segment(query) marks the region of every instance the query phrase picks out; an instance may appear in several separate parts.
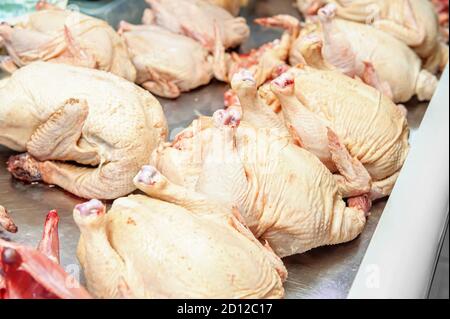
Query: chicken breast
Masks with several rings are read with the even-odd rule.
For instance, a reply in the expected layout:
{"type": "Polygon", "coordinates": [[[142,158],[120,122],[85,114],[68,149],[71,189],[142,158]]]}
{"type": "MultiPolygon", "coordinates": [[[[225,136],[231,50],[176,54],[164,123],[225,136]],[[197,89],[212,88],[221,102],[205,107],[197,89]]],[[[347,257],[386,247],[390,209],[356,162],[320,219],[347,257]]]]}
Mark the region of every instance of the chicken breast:
{"type": "Polygon", "coordinates": [[[2,105],[0,112],[0,143],[16,151],[29,153],[10,158],[8,167],[15,177],[31,182],[40,181],[57,185],[70,192],[81,197],[111,199],[126,195],[135,189],[132,179],[142,165],[146,163],[153,149],[167,137],[167,124],[160,104],[150,93],[127,81],[110,73],[84,68],[45,62],[36,62],[16,71],[9,79],[5,86],[0,88],[0,98],[2,105]]]}
{"type": "Polygon", "coordinates": [[[231,208],[209,200],[203,195],[193,192],[171,183],[153,167],[145,166],[135,179],[136,186],[151,197],[136,195],[116,200],[107,215],[101,202],[94,200],[77,206],[74,211],[74,219],[80,228],[81,234],[78,250],[78,257],[84,270],[89,291],[98,298],[177,298],[182,299],[203,298],[281,298],[284,294],[282,282],[288,274],[282,262],[269,248],[262,245],[241,222],[239,213],[231,208]]]}

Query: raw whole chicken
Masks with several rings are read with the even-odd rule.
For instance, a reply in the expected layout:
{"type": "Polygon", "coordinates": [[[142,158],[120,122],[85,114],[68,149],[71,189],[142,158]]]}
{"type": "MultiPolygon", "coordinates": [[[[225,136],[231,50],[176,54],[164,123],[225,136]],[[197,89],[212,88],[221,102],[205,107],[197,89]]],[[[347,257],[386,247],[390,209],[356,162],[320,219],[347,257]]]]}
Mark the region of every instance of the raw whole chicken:
{"type": "Polygon", "coordinates": [[[282,262],[267,245],[263,246],[241,222],[241,217],[236,209],[208,200],[205,196],[171,183],[153,167],[145,165],[135,179],[136,186],[151,197],[134,195],[116,200],[107,215],[102,203],[95,200],[77,206],[74,210],[74,218],[80,229],[81,235],[78,250],[78,258],[84,270],[89,291],[98,298],[196,298],[282,298],[284,294],[282,283],[288,274],[282,262]]]}
{"type": "Polygon", "coordinates": [[[204,47],[196,41],[188,37],[174,33],[156,25],[132,25],[122,21],[119,31],[127,44],[132,61],[137,71],[137,76],[136,83],[142,86],[151,92],[157,95],[168,98],[176,98],[183,92],[189,91],[198,87],[209,83],[213,77],[213,67],[214,59],[204,47]]]}
{"type": "Polygon", "coordinates": [[[334,18],[336,7],[332,5],[328,5],[318,11],[320,23],[306,25],[301,34],[292,47],[290,60],[292,65],[305,62],[309,65],[323,69],[335,68],[352,77],[358,77],[368,84],[378,89],[388,96],[392,98],[394,102],[405,102],[409,100],[416,94],[419,100],[430,100],[438,84],[437,78],[427,70],[423,69],[420,58],[407,46],[402,42],[390,35],[377,29],[367,25],[341,19],[334,18]]]}
{"type": "Polygon", "coordinates": [[[6,209],[2,206],[0,204],[0,226],[2,227],[9,232],[14,233],[16,233],[18,229],[13,220],[6,209]]]}
{"type": "MultiPolygon", "coordinates": [[[[213,119],[202,117],[193,122],[192,126],[179,134],[173,143],[162,145],[154,152],[151,162],[172,182],[203,194],[226,205],[236,205],[249,228],[258,239],[268,242],[278,256],[282,257],[304,252],[319,246],[343,243],[354,239],[360,234],[366,223],[365,213],[371,209],[367,196],[358,196],[349,200],[348,208],[340,195],[338,185],[329,170],[312,154],[291,143],[281,130],[274,128],[259,128],[240,120],[240,114],[234,110],[217,111],[213,119]]],[[[246,82],[234,83],[234,87],[241,85],[243,90],[248,90],[248,99],[256,98],[256,82],[246,82]]],[[[342,148],[330,140],[333,149],[338,157],[342,148]]],[[[262,115],[258,120],[264,120],[262,115]]]]}
{"type": "Polygon", "coordinates": [[[335,175],[343,197],[353,196],[370,191],[371,200],[384,197],[390,194],[409,151],[409,131],[404,107],[395,105],[390,99],[371,87],[335,71],[318,70],[308,67],[298,67],[290,70],[272,82],[272,90],[280,101],[285,121],[301,146],[314,154],[333,172],[339,172],[335,175]],[[342,154],[349,159],[347,164],[338,163],[329,143],[331,129],[335,138],[334,143],[343,146],[348,154],[342,154]]]}
{"type": "Polygon", "coordinates": [[[175,33],[182,34],[191,37],[200,43],[211,52],[215,49],[216,35],[220,35],[221,41],[227,49],[238,46],[246,40],[250,34],[250,30],[244,18],[240,17],[234,17],[224,9],[220,7],[210,3],[206,0],[145,0],[150,4],[151,8],[145,10],[143,20],[144,24],[157,24],[175,33]],[[215,25],[219,30],[219,34],[215,30],[215,25]]]}
{"type": "Polygon", "coordinates": [[[300,6],[304,11],[307,6],[307,10],[310,14],[319,9],[324,4],[329,3],[336,7],[336,15],[340,18],[357,22],[364,24],[370,24],[377,29],[390,34],[403,42],[414,50],[424,61],[424,68],[433,73],[439,69],[443,70],[448,59],[448,46],[441,42],[439,20],[432,3],[428,0],[311,0],[299,0],[300,6]]]}
{"type": "Polygon", "coordinates": [[[0,36],[3,40],[11,59],[3,62],[5,70],[14,71],[14,65],[21,67],[35,61],[48,61],[62,63],[108,71],[134,82],[136,75],[136,71],[129,57],[125,43],[105,21],[90,17],[77,12],[55,8],[48,9],[48,4],[44,9],[30,14],[25,22],[12,26],[5,23],[0,25],[0,36]]]}
{"type": "Polygon", "coordinates": [[[0,90],[0,100],[2,104],[0,111],[0,144],[19,152],[29,153],[11,157],[7,167],[15,177],[30,182],[42,181],[49,184],[54,184],[80,197],[112,199],[128,194],[134,190],[132,178],[147,161],[152,151],[167,135],[166,121],[160,104],[151,94],[136,85],[110,73],[84,68],[46,62],[35,62],[15,72],[0,90]]]}
{"type": "Polygon", "coordinates": [[[37,249],[17,244],[0,239],[0,299],[86,299],[91,298],[89,294],[77,281],[77,280],[65,272],[63,268],[59,265],[59,249],[58,226],[59,217],[56,211],[50,211],[47,216],[44,227],[44,231],[42,239],[37,249]]]}
{"type": "Polygon", "coordinates": [[[236,16],[239,14],[240,8],[245,6],[248,4],[248,0],[208,0],[209,2],[219,6],[225,9],[231,13],[232,15],[236,16]]]}
{"type": "Polygon", "coordinates": [[[255,20],[261,25],[286,28],[286,32],[280,40],[276,40],[246,54],[227,53],[220,38],[216,38],[215,50],[213,55],[197,42],[188,37],[176,34],[156,25],[132,25],[125,22],[121,23],[119,32],[126,41],[134,64],[138,73],[136,82],[153,93],[163,97],[176,98],[182,93],[206,84],[214,77],[219,80],[229,82],[234,74],[243,68],[251,70],[257,79],[259,85],[276,77],[289,68],[286,62],[289,56],[289,50],[293,42],[298,36],[300,27],[298,20],[291,17],[282,15],[274,17],[255,20]]]}

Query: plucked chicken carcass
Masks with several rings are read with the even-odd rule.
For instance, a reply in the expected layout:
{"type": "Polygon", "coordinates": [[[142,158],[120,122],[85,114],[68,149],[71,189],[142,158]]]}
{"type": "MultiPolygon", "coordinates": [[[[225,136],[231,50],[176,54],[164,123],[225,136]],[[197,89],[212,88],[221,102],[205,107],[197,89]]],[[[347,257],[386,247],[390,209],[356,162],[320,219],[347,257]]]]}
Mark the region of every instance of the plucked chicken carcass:
{"type": "Polygon", "coordinates": [[[125,43],[106,22],[77,12],[55,8],[49,8],[49,5],[41,5],[42,10],[30,14],[24,22],[13,26],[4,23],[0,25],[0,36],[11,58],[3,61],[4,69],[14,70],[12,62],[17,66],[21,67],[36,61],[48,61],[62,63],[108,71],[134,82],[136,75],[136,71],[129,57],[125,43]]]}
{"type": "Polygon", "coordinates": [[[135,179],[135,186],[150,196],[134,195],[116,200],[107,215],[101,202],[94,200],[77,206],[74,211],[74,218],[80,229],[81,235],[78,250],[78,258],[84,270],[89,291],[95,296],[101,298],[223,298],[282,298],[284,294],[282,283],[288,274],[282,262],[267,245],[263,246],[242,223],[240,213],[234,208],[210,201],[203,195],[171,183],[153,167],[145,165],[135,179]]]}
{"type": "Polygon", "coordinates": [[[183,92],[189,91],[198,87],[209,83],[213,77],[213,69],[214,59],[204,47],[196,41],[188,37],[174,33],[156,25],[132,25],[125,22],[121,22],[119,32],[122,36],[127,44],[132,61],[136,68],[137,72],[137,76],[136,83],[142,86],[151,92],[160,96],[170,98],[176,98],[183,92]]]}
{"type": "Polygon", "coordinates": [[[36,62],[16,71],[0,90],[0,144],[19,152],[28,152],[9,159],[8,169],[15,177],[30,182],[42,181],[49,184],[55,184],[80,197],[112,199],[128,194],[135,189],[132,179],[142,165],[146,163],[152,151],[167,135],[166,121],[160,104],[150,93],[132,83],[110,73],[84,68],[46,62],[36,62]]]}
{"type": "Polygon", "coordinates": [[[211,52],[215,49],[216,35],[220,35],[221,41],[227,49],[238,46],[246,40],[250,34],[250,30],[244,18],[240,17],[233,17],[228,11],[205,0],[145,0],[150,4],[151,8],[145,10],[143,20],[144,24],[157,24],[175,33],[182,34],[192,38],[199,42],[211,52]],[[215,30],[215,25],[219,30],[219,34],[215,30]]]}
{"type": "Polygon", "coordinates": [[[422,68],[421,59],[405,44],[389,34],[367,25],[341,19],[335,18],[336,6],[331,4],[319,10],[320,23],[307,24],[294,44],[291,53],[291,64],[306,63],[317,68],[326,69],[337,68],[342,72],[352,77],[358,77],[368,84],[378,89],[393,99],[394,102],[405,102],[410,100],[415,93],[420,100],[430,100],[438,84],[437,78],[430,72],[422,68]]]}
{"type": "Polygon", "coordinates": [[[16,233],[18,229],[13,220],[6,209],[2,206],[0,204],[0,226],[1,226],[6,230],[9,232],[14,233],[16,233]]]}
{"type": "MultiPolygon", "coordinates": [[[[360,234],[366,223],[365,213],[371,209],[367,196],[360,196],[350,199],[348,208],[340,195],[338,185],[329,170],[312,154],[291,143],[281,130],[268,126],[264,128],[255,127],[244,121],[240,122],[240,113],[233,110],[215,112],[214,118],[201,117],[188,128],[177,136],[174,142],[162,145],[154,152],[151,162],[172,182],[205,195],[226,205],[236,205],[249,228],[258,239],[268,242],[278,256],[282,257],[304,252],[319,246],[343,243],[354,239],[360,234]]],[[[251,91],[248,96],[256,95],[256,87],[253,81],[251,91]]],[[[341,147],[332,147],[338,155],[341,151],[341,147]]],[[[242,82],[236,85],[248,86],[247,82],[242,82]]]]}
{"type": "Polygon", "coordinates": [[[86,299],[91,298],[88,292],[79,284],[77,280],[65,272],[63,268],[59,265],[59,249],[58,226],[59,217],[56,211],[50,211],[47,216],[44,227],[44,231],[42,239],[39,244],[37,249],[17,244],[0,239],[0,299],[86,299]]]}
{"type": "Polygon", "coordinates": [[[336,71],[319,70],[300,66],[285,73],[272,82],[272,90],[280,101],[285,121],[299,145],[316,155],[332,172],[337,172],[336,178],[344,197],[353,196],[369,192],[372,200],[388,196],[392,190],[409,150],[409,130],[403,106],[397,106],[387,97],[375,89],[336,71]],[[340,144],[347,152],[340,154],[349,160],[345,165],[336,161],[332,148],[340,144]],[[330,133],[333,140],[334,145],[330,145],[330,133]]]}
{"type": "Polygon", "coordinates": [[[439,69],[443,69],[448,59],[448,46],[442,43],[440,35],[440,26],[438,17],[432,4],[429,0],[305,0],[298,0],[301,9],[311,13],[318,10],[321,6],[328,3],[336,6],[336,15],[340,18],[357,22],[364,24],[369,24],[381,31],[388,33],[400,40],[413,49],[424,61],[424,68],[433,73],[439,69]]]}

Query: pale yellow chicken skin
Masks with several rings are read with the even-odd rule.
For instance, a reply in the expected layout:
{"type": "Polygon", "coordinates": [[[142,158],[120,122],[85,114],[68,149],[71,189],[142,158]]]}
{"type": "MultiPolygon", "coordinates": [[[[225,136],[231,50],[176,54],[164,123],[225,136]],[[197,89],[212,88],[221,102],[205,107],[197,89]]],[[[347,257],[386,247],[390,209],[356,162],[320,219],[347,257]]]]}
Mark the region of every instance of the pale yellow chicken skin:
{"type": "Polygon", "coordinates": [[[429,71],[433,73],[440,69],[442,70],[447,62],[448,58],[448,46],[441,40],[440,33],[440,28],[438,16],[431,1],[427,0],[298,0],[298,6],[300,10],[307,14],[314,14],[322,6],[326,4],[332,4],[336,6],[336,15],[343,19],[357,22],[363,24],[367,24],[379,30],[387,33],[395,37],[409,46],[424,60],[424,67],[429,71]]]}
{"type": "MultiPolygon", "coordinates": [[[[346,242],[354,239],[360,234],[366,223],[365,212],[361,206],[347,207],[339,192],[338,186],[329,170],[312,154],[289,142],[287,138],[274,129],[260,129],[241,121],[239,127],[233,129],[214,126],[214,119],[201,117],[179,135],[173,143],[162,145],[153,153],[152,162],[167,178],[173,182],[206,195],[210,198],[226,204],[236,205],[253,234],[262,241],[267,241],[276,253],[282,257],[304,252],[316,247],[346,242]]],[[[235,121],[240,116],[234,111],[219,111],[217,116],[228,121],[235,121]],[[235,115],[235,119],[226,118],[235,115]]]]}
{"type": "Polygon", "coordinates": [[[352,77],[359,77],[368,84],[375,87],[390,97],[397,103],[402,103],[408,101],[415,95],[421,100],[430,100],[437,86],[438,80],[433,74],[422,68],[422,62],[418,55],[404,43],[389,34],[367,25],[337,18],[333,18],[336,10],[328,6],[319,10],[320,23],[307,25],[302,31],[299,37],[292,46],[290,56],[291,64],[306,63],[317,68],[327,69],[335,68],[352,77]]]}
{"type": "Polygon", "coordinates": [[[370,189],[372,199],[389,196],[409,151],[409,129],[403,108],[396,105],[387,97],[375,89],[359,81],[350,78],[336,71],[317,70],[310,67],[298,67],[290,70],[272,82],[272,90],[280,101],[284,117],[301,146],[317,155],[331,171],[341,173],[337,178],[341,185],[344,196],[359,190],[370,189]],[[330,129],[336,135],[337,143],[344,145],[348,152],[347,159],[343,161],[334,155],[329,145],[330,129]]]}
{"type": "Polygon", "coordinates": [[[214,51],[216,37],[219,37],[226,49],[238,46],[246,40],[250,34],[250,30],[244,18],[232,16],[228,11],[205,0],[145,0],[152,7],[145,11],[143,19],[144,24],[157,24],[175,33],[186,35],[194,39],[199,42],[210,51],[214,51]],[[217,26],[218,31],[215,30],[217,26]]]}
{"type": "Polygon", "coordinates": [[[2,39],[10,57],[16,66],[20,67],[36,61],[46,61],[62,63],[108,71],[134,82],[136,75],[136,71],[129,57],[125,43],[117,34],[114,29],[104,21],[80,13],[55,8],[31,13],[24,22],[18,24],[13,27],[6,24],[0,25],[0,39],[2,39]]]}
{"type": "Polygon", "coordinates": [[[151,94],[132,83],[110,73],[84,68],[46,62],[36,62],[16,71],[0,90],[0,99],[2,103],[0,110],[0,144],[19,152],[27,152],[29,154],[11,158],[9,162],[9,169],[15,176],[30,182],[41,180],[49,184],[55,184],[72,193],[81,197],[111,199],[126,195],[135,189],[131,179],[147,161],[152,151],[167,135],[167,124],[160,104],[151,94]],[[69,161],[80,165],[64,163],[69,161]]]}
{"type": "Polygon", "coordinates": [[[136,195],[116,200],[107,214],[103,205],[96,200],[77,206],[74,211],[74,218],[81,231],[81,235],[78,250],[78,257],[84,270],[89,291],[97,298],[185,298],[280,298],[284,296],[283,282],[288,274],[282,262],[268,247],[264,247],[239,220],[239,213],[231,208],[209,200],[204,196],[170,183],[152,167],[146,165],[135,179],[136,186],[151,197],[136,195]]]}
{"type": "Polygon", "coordinates": [[[122,21],[119,31],[126,43],[133,63],[137,70],[137,76],[136,83],[142,86],[151,92],[162,97],[172,98],[176,98],[183,92],[187,92],[200,86],[208,84],[213,77],[213,67],[214,59],[202,45],[191,38],[171,32],[157,25],[131,25],[122,21]]]}

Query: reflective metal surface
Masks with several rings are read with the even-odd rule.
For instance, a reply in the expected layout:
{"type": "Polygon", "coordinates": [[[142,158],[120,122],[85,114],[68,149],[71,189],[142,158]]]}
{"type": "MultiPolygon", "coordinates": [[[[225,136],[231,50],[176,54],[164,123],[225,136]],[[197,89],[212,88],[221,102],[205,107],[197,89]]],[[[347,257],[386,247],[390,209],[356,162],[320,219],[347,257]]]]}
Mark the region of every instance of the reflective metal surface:
{"type": "MultiPolygon", "coordinates": [[[[79,235],[79,231],[72,218],[72,209],[80,200],[56,187],[41,184],[27,185],[12,179],[6,170],[5,163],[12,152],[0,146],[0,204],[9,209],[19,229],[18,234],[11,234],[0,231],[0,237],[31,245],[37,245],[42,233],[42,228],[46,213],[52,209],[57,209],[61,218],[59,231],[60,237],[62,265],[74,276],[80,271],[76,257],[76,247],[79,235]]],[[[287,298],[342,298],[346,297],[385,205],[387,201],[380,201],[375,204],[365,230],[359,238],[347,244],[319,248],[304,254],[290,257],[285,260],[290,275],[286,284],[287,298]]],[[[174,101],[160,99],[169,122],[172,136],[192,121],[199,114],[210,115],[217,109],[223,107],[223,94],[228,87],[220,83],[214,82],[208,86],[185,95],[174,101]]],[[[290,0],[253,1],[243,12],[250,19],[282,13],[297,14],[290,0]]],[[[244,50],[276,38],[281,33],[271,30],[264,30],[257,26],[252,26],[252,38],[243,46],[244,50]]],[[[409,111],[408,120],[412,130],[411,141],[414,144],[414,133],[418,128],[428,105],[411,102],[408,106],[409,111]]]]}

